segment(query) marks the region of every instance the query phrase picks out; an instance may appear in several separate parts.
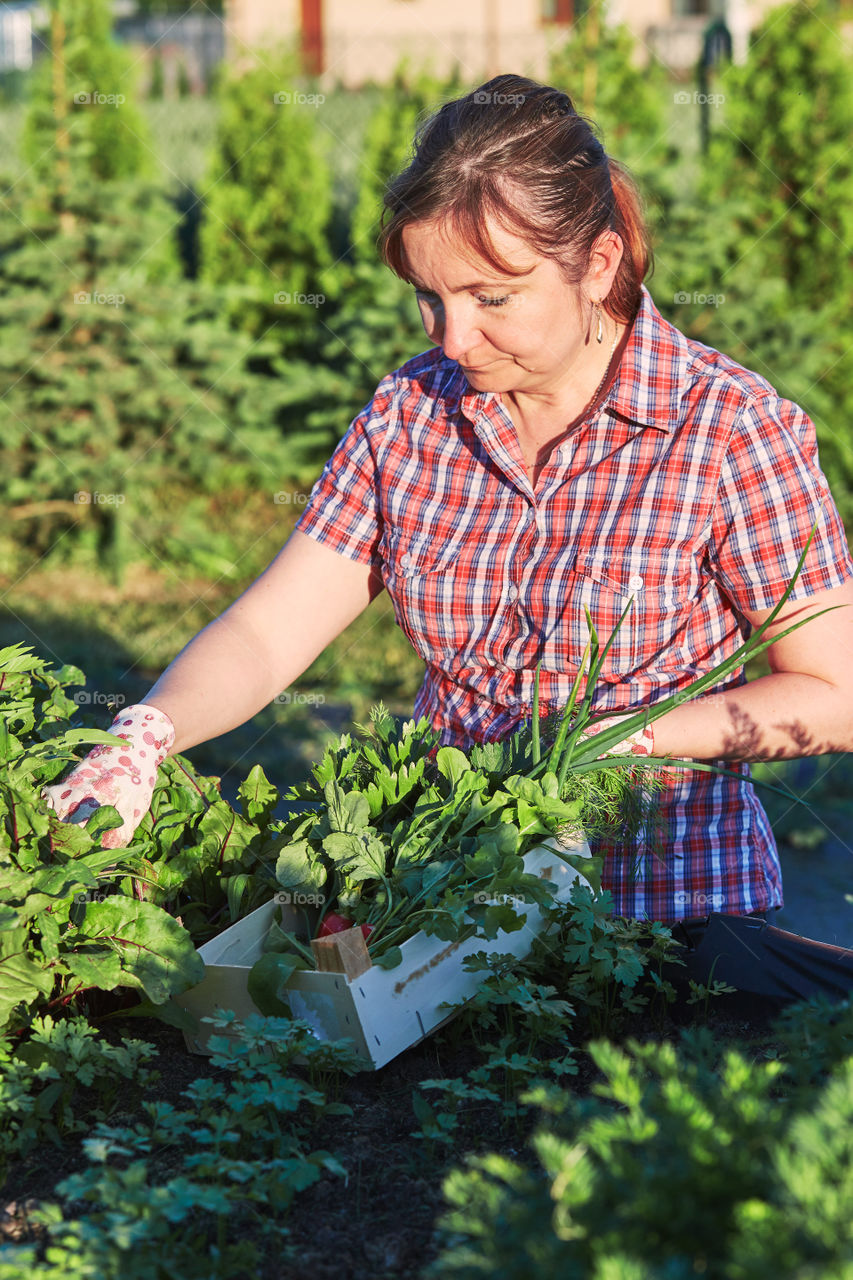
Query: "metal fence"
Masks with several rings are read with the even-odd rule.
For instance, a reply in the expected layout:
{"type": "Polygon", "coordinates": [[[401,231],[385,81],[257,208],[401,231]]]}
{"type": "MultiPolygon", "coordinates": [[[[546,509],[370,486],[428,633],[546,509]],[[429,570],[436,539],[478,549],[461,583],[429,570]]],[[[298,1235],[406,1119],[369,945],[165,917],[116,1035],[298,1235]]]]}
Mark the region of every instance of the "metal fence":
{"type": "Polygon", "coordinates": [[[192,86],[199,90],[209,83],[211,74],[224,57],[225,48],[223,20],[219,16],[208,13],[186,13],[174,15],[164,14],[158,15],[117,17],[114,26],[115,35],[122,42],[148,48],[152,59],[159,54],[165,63],[183,63],[192,86]]]}

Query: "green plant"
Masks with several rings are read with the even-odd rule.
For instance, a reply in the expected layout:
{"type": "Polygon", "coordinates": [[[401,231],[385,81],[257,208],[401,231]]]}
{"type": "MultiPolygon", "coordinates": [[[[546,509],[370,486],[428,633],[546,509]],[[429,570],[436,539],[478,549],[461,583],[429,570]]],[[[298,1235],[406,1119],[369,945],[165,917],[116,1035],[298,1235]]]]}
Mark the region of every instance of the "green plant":
{"type": "Polygon", "coordinates": [[[853,163],[849,154],[846,122],[853,116],[853,82],[850,77],[849,54],[838,31],[839,16],[827,0],[812,0],[806,3],[777,6],[756,29],[745,64],[728,67],[718,82],[725,95],[725,127],[714,132],[707,167],[726,196],[736,191],[742,201],[737,236],[751,240],[750,256],[762,262],[764,274],[786,280],[793,303],[812,307],[831,298],[847,299],[853,280],[850,265],[837,248],[853,236],[853,163]]]}
{"type": "Polygon", "coordinates": [[[202,197],[206,212],[201,231],[201,277],[217,289],[224,315],[235,325],[264,341],[256,345],[256,358],[313,353],[326,303],[336,292],[327,230],[331,213],[331,175],[320,132],[314,125],[324,95],[306,92],[296,74],[293,56],[282,50],[267,52],[262,65],[231,73],[221,85],[216,140],[202,197]]]}
{"type": "Polygon", "coordinates": [[[88,1132],[93,1121],[105,1120],[114,1110],[120,1095],[126,1105],[129,1087],[136,1091],[156,1080],[156,1074],[143,1066],[155,1056],[152,1045],[126,1038],[118,1045],[106,1044],[83,1018],[76,1017],[56,1022],[49,1016],[34,1018],[27,1039],[13,1048],[11,1040],[0,1040],[0,1178],[9,1162],[47,1141],[57,1143],[68,1136],[88,1132]]]}
{"type": "Polygon", "coordinates": [[[36,178],[54,188],[58,211],[62,211],[62,199],[73,168],[79,177],[81,170],[100,182],[150,175],[152,150],[144,119],[135,103],[135,62],[131,54],[113,40],[111,30],[112,15],[109,0],[49,0],[49,54],[38,60],[32,72],[32,89],[22,144],[23,155],[36,178]]]}
{"type": "Polygon", "coordinates": [[[454,1043],[474,1043],[481,1058],[463,1077],[420,1080],[419,1090],[438,1090],[441,1102],[433,1106],[418,1092],[413,1093],[413,1110],[420,1127],[414,1136],[423,1138],[432,1149],[457,1143],[469,1111],[475,1123],[484,1103],[492,1104],[503,1125],[518,1126],[521,1116],[531,1108],[521,1102],[521,1092],[536,1082],[554,1082],[577,1073],[575,1007],[559,996],[556,986],[544,983],[541,960],[543,953],[550,952],[550,943],[540,935],[534,942],[534,954],[524,959],[481,951],[464,958],[463,968],[484,975],[475,994],[459,1010],[459,1017],[444,1033],[454,1043]]]}
{"type": "Polygon", "coordinates": [[[625,1013],[636,1013],[649,1006],[666,1006],[674,997],[674,990],[664,975],[665,965],[679,962],[678,946],[673,943],[670,930],[658,922],[637,921],[613,915],[611,896],[607,891],[594,896],[585,885],[573,886],[571,903],[554,914],[548,922],[554,926],[548,933],[544,954],[536,947],[534,953],[560,995],[568,999],[588,1023],[594,1034],[609,1034],[625,1013]]]}
{"type": "Polygon", "coordinates": [[[710,146],[698,175],[684,174],[659,230],[653,293],[664,314],[693,338],[722,351],[767,379],[785,397],[803,406],[817,427],[821,464],[845,523],[853,522],[853,446],[843,426],[851,413],[850,262],[837,248],[851,238],[853,171],[847,145],[847,123],[853,111],[853,84],[836,6],[821,2],[776,6],[756,29],[745,64],[726,68],[716,82],[720,100],[713,110],[710,146]]]}
{"type": "Polygon", "coordinates": [[[270,822],[279,794],[256,765],[239,789],[240,813],[220,798],[217,778],[204,778],[181,756],[170,757],[161,765],[152,803],[128,848],[110,851],[99,847],[100,832],[121,822],[114,808],[102,805],[83,825],[61,822],[40,797],[40,788],[64,773],[80,746],[116,740],[107,732],[68,725],[78,708],[65,689],[85,682],[82,673],[69,665],[56,672],[20,645],[0,650],[0,962],[0,1027],[23,1028],[34,1012],[79,1003],[87,991],[129,987],[145,994],[148,1011],[161,1009],[170,996],[201,981],[204,966],[192,942],[219,930],[222,917],[234,919],[270,895],[274,882],[271,869],[280,841],[270,822]]]}
{"type": "MultiPolygon", "coordinates": [[[[520,928],[525,917],[518,910],[525,902],[548,903],[553,892],[540,878],[524,871],[522,856],[545,837],[580,827],[585,811],[581,801],[561,799],[553,772],[536,782],[519,772],[524,755],[522,736],[512,746],[516,759],[502,771],[494,772],[486,749],[467,755],[454,747],[441,747],[426,721],[408,721],[400,732],[382,706],[373,712],[374,736],[363,731],[360,743],[345,735],[314,769],[312,781],[292,789],[289,798],[313,805],[309,812],[297,814],[281,826],[281,847],[274,874],[283,893],[322,906],[321,917],[332,909],[357,924],[373,924],[369,945],[372,962],[392,967],[401,961],[400,943],[420,929],[443,940],[459,939],[476,930],[487,939],[520,928]]],[[[249,987],[260,1007],[273,1009],[279,984],[295,969],[314,962],[304,940],[275,928],[268,942],[269,952],[253,969],[249,987]]],[[[585,875],[595,875],[589,859],[572,854],[569,840],[565,857],[585,875]]]]}
{"type": "Polygon", "coordinates": [[[434,1107],[417,1090],[412,1093],[412,1108],[419,1127],[412,1135],[416,1140],[424,1141],[428,1149],[435,1151],[440,1146],[447,1148],[453,1147],[458,1142],[461,1116],[460,1112],[465,1104],[485,1102],[499,1104],[502,1096],[488,1085],[477,1081],[476,1070],[469,1073],[467,1079],[427,1079],[419,1082],[419,1090],[431,1089],[440,1091],[442,1105],[434,1107]]]}
{"type": "Polygon", "coordinates": [[[185,929],[161,908],[115,889],[123,880],[128,887],[143,868],[139,850],[111,851],[99,848],[99,834],[120,821],[114,809],[105,805],[90,817],[85,827],[59,823],[40,798],[39,789],[74,761],[73,747],[115,740],[104,731],[67,728],[58,735],[55,730],[76,708],[62,686],[83,680],[79,672],[66,667],[54,676],[43,663],[18,646],[0,651],[0,915],[0,1029],[24,1026],[33,1010],[63,1007],[87,990],[141,989],[156,1004],[200,980],[204,968],[185,929]]]}
{"type": "MultiPolygon", "coordinates": [[[[556,987],[547,983],[547,958],[553,959],[556,954],[550,941],[540,935],[534,942],[531,956],[524,958],[478,952],[466,957],[463,963],[466,970],[484,974],[482,984],[466,1004],[457,1032],[473,1036],[480,1044],[483,1033],[496,1032],[501,1040],[510,1040],[523,1053],[551,1059],[556,1045],[561,1053],[568,1049],[567,1021],[575,1012],[574,1007],[560,997],[556,987]]],[[[567,903],[549,909],[549,918],[553,921],[573,910],[567,903]]],[[[568,1058],[560,1058],[565,1070],[573,1069],[568,1058]]]]}
{"type": "Polygon", "coordinates": [[[848,1201],[853,1184],[853,1154],[848,1131],[853,1112],[853,1059],[842,1062],[819,1092],[787,1099],[782,1063],[753,1064],[733,1049],[718,1057],[711,1035],[683,1037],[680,1046],[630,1043],[625,1050],[599,1040],[588,1047],[603,1078],[589,1099],[576,1099],[555,1088],[539,1088],[525,1097],[542,1108],[542,1122],[531,1143],[537,1160],[533,1168],[496,1154],[470,1158],[444,1182],[451,1209],[444,1217],[445,1249],[429,1275],[520,1280],[534,1271],[545,1280],[610,1280],[614,1277],[680,1280],[702,1273],[712,1280],[768,1280],[780,1274],[810,1280],[847,1273],[853,1249],[848,1201]]]}
{"type": "Polygon", "coordinates": [[[547,82],[569,94],[576,110],[592,120],[600,131],[607,152],[629,168],[645,194],[653,199],[653,217],[670,204],[678,185],[678,150],[671,140],[675,132],[669,124],[669,106],[673,96],[672,79],[659,61],[639,46],[627,25],[603,20],[601,0],[593,0],[572,25],[566,41],[551,51],[547,82]]]}
{"type": "Polygon", "coordinates": [[[703,1018],[707,1019],[710,1001],[714,997],[734,993],[737,989],[720,980],[713,979],[706,984],[698,983],[692,977],[688,982],[690,993],[686,1004],[701,1006],[703,1018]]]}
{"type": "Polygon", "coordinates": [[[322,1092],[299,1077],[293,1067],[297,1060],[347,1074],[353,1066],[346,1044],[319,1045],[306,1023],[254,1017],[240,1025],[228,1011],[208,1021],[227,1034],[211,1039],[212,1063],[225,1077],[196,1079],[183,1093],[189,1105],[180,1109],[159,1101],[143,1104],[144,1119],[132,1125],[97,1124],[83,1145],[89,1166],[58,1183],[55,1191],[63,1200],[45,1205],[37,1215],[49,1238],[42,1260],[27,1246],[0,1251],[0,1275],[9,1280],[17,1266],[36,1276],[120,1276],[140,1280],[164,1273],[196,1280],[245,1274],[260,1263],[257,1244],[245,1241],[247,1232],[279,1249],[287,1234],[286,1216],[295,1196],[326,1174],[341,1178],[347,1172],[330,1152],[310,1149],[311,1132],[323,1117],[350,1115],[349,1107],[327,1100],[322,1092]]]}
{"type": "Polygon", "coordinates": [[[853,1004],[850,1000],[836,1001],[823,996],[817,996],[786,1008],[775,1020],[771,1029],[771,1047],[766,1052],[768,1057],[777,1057],[786,1062],[793,1082],[807,1093],[834,1070],[853,1058],[853,1004]]]}
{"type": "MultiPolygon", "coordinates": [[[[2,192],[7,215],[0,228],[0,375],[8,385],[0,403],[0,488],[7,510],[7,527],[33,558],[51,554],[56,562],[86,553],[119,580],[128,563],[139,559],[239,577],[239,556],[227,527],[212,528],[209,494],[261,488],[272,523],[288,477],[316,472],[316,444],[310,473],[294,444],[291,469],[285,437],[297,424],[298,379],[281,384],[251,368],[252,341],[223,324],[220,299],[213,290],[181,279],[172,240],[174,217],[161,194],[149,184],[76,180],[64,197],[64,218],[46,206],[44,191],[25,178],[2,192]]],[[[311,384],[323,384],[322,371],[311,384]]]]}

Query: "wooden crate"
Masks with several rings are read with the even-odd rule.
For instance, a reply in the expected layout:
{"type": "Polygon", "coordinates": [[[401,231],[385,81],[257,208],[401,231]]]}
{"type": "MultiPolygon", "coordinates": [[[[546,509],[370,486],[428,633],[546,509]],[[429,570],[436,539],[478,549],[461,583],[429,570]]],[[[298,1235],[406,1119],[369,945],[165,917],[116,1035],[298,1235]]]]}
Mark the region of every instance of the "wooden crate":
{"type": "MultiPolygon", "coordinates": [[[[517,907],[527,915],[524,926],[514,933],[500,932],[494,941],[472,936],[461,942],[446,942],[420,932],[402,944],[403,963],[389,971],[374,965],[351,980],[343,974],[312,970],[295,972],[286,986],[286,997],[293,1016],[305,1020],[320,1040],[351,1039],[367,1070],[379,1068],[453,1017],[444,1006],[471,998],[482,982],[482,974],[467,972],[462,966],[463,958],[478,951],[525,956],[544,923],[538,905],[529,903],[517,907]]],[[[175,1001],[197,1019],[221,1010],[233,1010],[241,1019],[258,1012],[247,992],[247,976],[252,965],[261,957],[265,938],[279,910],[282,928],[296,932],[304,928],[303,917],[292,907],[272,900],[199,948],[206,967],[204,980],[175,1001]]],[[[550,840],[527,853],[524,868],[556,885],[555,900],[568,901],[573,883],[586,878],[554,850],[560,847],[550,840]]],[[[184,1033],[188,1049],[197,1053],[209,1053],[208,1039],[217,1032],[200,1023],[198,1033],[184,1033]]],[[[579,857],[590,857],[587,842],[581,842],[564,851],[579,857]]]]}

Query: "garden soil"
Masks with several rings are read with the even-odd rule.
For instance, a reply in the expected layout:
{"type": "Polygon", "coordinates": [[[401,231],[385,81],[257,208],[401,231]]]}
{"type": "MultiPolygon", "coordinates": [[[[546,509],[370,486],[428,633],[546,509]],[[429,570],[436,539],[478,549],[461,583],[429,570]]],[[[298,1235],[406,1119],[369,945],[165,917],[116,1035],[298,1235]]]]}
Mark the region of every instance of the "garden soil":
{"type": "MultiPolygon", "coordinates": [[[[412,1096],[421,1080],[464,1076],[483,1060],[468,1038],[451,1025],[404,1053],[377,1072],[363,1072],[342,1081],[338,1100],[352,1108],[352,1115],[327,1117],[312,1133],[311,1148],[333,1152],[347,1171],[346,1180],[325,1173],[317,1184],[298,1195],[282,1227],[281,1248],[274,1257],[267,1251],[265,1268],[251,1271],[251,1280],[416,1280],[442,1246],[436,1224],[443,1210],[442,1179],[470,1153],[500,1152],[508,1157],[534,1163],[525,1141],[539,1122],[535,1113],[505,1123],[494,1104],[471,1102],[463,1110],[459,1134],[451,1150],[430,1148],[416,1135],[419,1127],[412,1110],[412,1096]]],[[[40,1234],[28,1215],[42,1201],[53,1200],[56,1183],[85,1165],[78,1138],[59,1148],[45,1144],[12,1169],[0,1202],[0,1241],[33,1241],[40,1234]]],[[[151,1019],[104,1020],[101,1031],[111,1040],[138,1038],[155,1045],[158,1054],[149,1066],[159,1071],[159,1082],[147,1095],[182,1107],[181,1093],[196,1077],[217,1074],[209,1059],[187,1053],[181,1032],[151,1019]]],[[[768,1012],[733,997],[720,997],[707,1014],[716,1038],[766,1045],[768,1012]]],[[[586,1094],[597,1072],[581,1052],[579,1074],[564,1081],[566,1088],[586,1094]]],[[[670,1037],[697,1015],[695,1007],[675,1006],[664,1034],[670,1037]]],[[[622,1027],[622,1034],[649,1039],[649,1030],[640,1017],[622,1027]]],[[[132,1123],[136,1116],[131,1111],[110,1116],[110,1124],[132,1123]]],[[[164,1162],[156,1171],[167,1179],[171,1171],[164,1162]]]]}

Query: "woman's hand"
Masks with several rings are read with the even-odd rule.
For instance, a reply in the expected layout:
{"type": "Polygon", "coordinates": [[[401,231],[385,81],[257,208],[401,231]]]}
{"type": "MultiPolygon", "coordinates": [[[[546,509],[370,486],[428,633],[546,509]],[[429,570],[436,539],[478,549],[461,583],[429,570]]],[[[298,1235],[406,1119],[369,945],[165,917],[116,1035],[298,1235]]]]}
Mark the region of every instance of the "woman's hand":
{"type": "MultiPolygon", "coordinates": [[[[652,727],[648,725],[633,732],[604,751],[597,759],[603,759],[613,756],[633,755],[646,757],[654,755],[654,737],[652,727]]],[[[583,731],[583,736],[592,737],[619,724],[621,717],[613,716],[598,720],[594,726],[583,731]]]]}
{"type": "Polygon", "coordinates": [[[124,739],[126,746],[97,745],[61,782],[42,788],[41,796],[62,821],[84,822],[102,805],[113,805],[124,820],[121,826],[104,832],[101,839],[102,848],[117,848],[126,846],[150,805],[156,780],[156,771],[174,742],[175,730],[169,717],[157,707],[145,703],[131,705],[115,718],[108,731],[124,739]]]}

